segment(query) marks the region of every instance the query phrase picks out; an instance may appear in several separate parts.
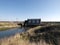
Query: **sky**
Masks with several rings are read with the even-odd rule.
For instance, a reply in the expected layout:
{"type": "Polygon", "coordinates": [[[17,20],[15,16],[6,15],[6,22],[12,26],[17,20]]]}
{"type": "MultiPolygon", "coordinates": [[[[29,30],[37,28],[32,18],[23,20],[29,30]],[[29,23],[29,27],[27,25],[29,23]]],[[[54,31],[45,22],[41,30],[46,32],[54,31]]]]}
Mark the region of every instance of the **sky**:
{"type": "Polygon", "coordinates": [[[43,21],[60,21],[60,0],[0,0],[0,21],[23,21],[27,19],[32,19],[30,18],[34,19],[38,18],[39,20],[39,18],[43,21]]]}

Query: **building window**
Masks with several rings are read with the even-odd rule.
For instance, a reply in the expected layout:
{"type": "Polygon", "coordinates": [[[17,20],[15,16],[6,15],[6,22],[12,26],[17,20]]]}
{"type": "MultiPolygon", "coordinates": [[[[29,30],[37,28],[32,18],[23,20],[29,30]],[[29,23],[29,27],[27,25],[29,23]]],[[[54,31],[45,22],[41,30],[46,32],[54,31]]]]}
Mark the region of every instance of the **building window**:
{"type": "Polygon", "coordinates": [[[36,23],[35,19],[34,21],[33,19],[32,23],[36,23]]]}
{"type": "Polygon", "coordinates": [[[31,20],[27,21],[30,23],[31,23],[31,20]]]}
{"type": "Polygon", "coordinates": [[[37,23],[39,23],[39,20],[37,20],[37,23]]]}

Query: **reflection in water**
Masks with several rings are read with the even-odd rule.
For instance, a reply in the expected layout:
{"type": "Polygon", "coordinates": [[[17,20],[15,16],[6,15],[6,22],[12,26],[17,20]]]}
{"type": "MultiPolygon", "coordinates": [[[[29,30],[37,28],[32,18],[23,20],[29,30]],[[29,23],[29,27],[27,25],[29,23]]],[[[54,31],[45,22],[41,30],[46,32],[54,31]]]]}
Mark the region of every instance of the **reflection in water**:
{"type": "Polygon", "coordinates": [[[0,31],[0,38],[8,37],[12,35],[15,35],[16,33],[20,33],[26,30],[23,29],[25,28],[14,28],[16,29],[12,29],[4,31],[0,31]]]}

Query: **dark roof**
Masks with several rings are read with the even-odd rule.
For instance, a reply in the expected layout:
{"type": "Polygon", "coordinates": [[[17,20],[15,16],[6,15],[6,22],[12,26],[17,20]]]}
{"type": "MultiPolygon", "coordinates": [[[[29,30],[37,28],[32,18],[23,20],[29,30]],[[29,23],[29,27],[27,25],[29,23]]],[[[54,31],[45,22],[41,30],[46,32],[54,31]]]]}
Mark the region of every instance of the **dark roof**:
{"type": "Polygon", "coordinates": [[[42,20],[40,19],[27,19],[30,20],[42,20]]]}

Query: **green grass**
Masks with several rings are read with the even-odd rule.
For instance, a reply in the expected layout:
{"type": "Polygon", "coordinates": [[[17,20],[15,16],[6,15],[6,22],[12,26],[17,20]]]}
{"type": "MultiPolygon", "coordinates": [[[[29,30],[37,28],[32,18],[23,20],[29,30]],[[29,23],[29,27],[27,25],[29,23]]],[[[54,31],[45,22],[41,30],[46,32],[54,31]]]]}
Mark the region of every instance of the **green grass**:
{"type": "Polygon", "coordinates": [[[0,28],[0,31],[5,31],[9,29],[12,29],[10,28],[0,28]]]}

